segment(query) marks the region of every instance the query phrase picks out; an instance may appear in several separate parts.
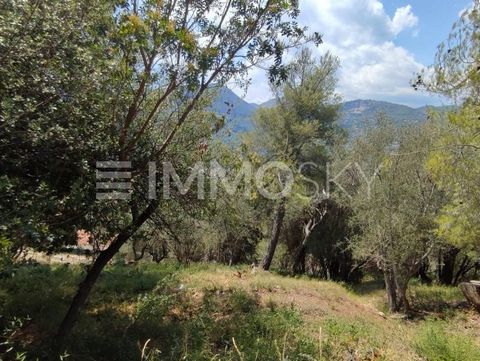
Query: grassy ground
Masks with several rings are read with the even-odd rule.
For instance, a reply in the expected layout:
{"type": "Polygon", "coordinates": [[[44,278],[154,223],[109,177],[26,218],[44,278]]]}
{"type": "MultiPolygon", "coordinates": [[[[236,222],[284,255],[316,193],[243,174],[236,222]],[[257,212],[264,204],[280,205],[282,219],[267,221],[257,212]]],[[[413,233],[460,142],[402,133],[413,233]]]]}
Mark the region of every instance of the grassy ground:
{"type": "MultiPolygon", "coordinates": [[[[245,267],[231,268],[216,265],[196,264],[189,267],[181,267],[173,263],[112,266],[101,276],[69,342],[63,359],[70,360],[328,360],[456,360],[461,361],[480,360],[480,316],[464,306],[462,296],[456,288],[423,285],[413,282],[410,295],[417,312],[413,319],[385,315],[384,291],[377,280],[366,280],[361,286],[349,287],[335,283],[310,279],[286,277],[245,267]]],[[[26,265],[20,267],[11,275],[0,278],[0,321],[3,332],[0,353],[4,352],[4,359],[26,359],[61,359],[52,353],[49,343],[82,275],[82,265],[26,265]]]]}

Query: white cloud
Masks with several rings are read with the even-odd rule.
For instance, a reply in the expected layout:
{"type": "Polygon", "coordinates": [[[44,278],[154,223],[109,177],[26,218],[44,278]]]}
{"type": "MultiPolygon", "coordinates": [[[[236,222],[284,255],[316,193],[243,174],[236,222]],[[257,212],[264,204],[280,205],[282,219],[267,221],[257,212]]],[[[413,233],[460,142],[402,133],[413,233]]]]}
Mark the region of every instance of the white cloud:
{"type": "Polygon", "coordinates": [[[389,96],[413,94],[409,81],[415,73],[422,69],[422,65],[416,62],[412,55],[402,48],[396,46],[391,42],[387,42],[380,44],[363,44],[354,49],[346,51],[343,48],[338,50],[340,58],[344,59],[344,65],[341,74],[340,84],[341,90],[347,98],[380,98],[385,95],[389,96]]]}
{"type": "Polygon", "coordinates": [[[418,96],[409,85],[410,78],[424,66],[415,60],[414,56],[405,49],[394,44],[397,35],[406,30],[414,30],[418,24],[418,17],[414,15],[412,7],[408,5],[397,9],[392,18],[387,14],[381,1],[377,0],[304,0],[300,2],[303,11],[309,15],[304,17],[307,24],[312,30],[320,31],[324,35],[325,45],[319,48],[319,52],[329,49],[340,58],[342,69],[340,73],[339,90],[346,99],[367,98],[385,100],[400,97],[405,98],[418,96]]]}
{"type": "MultiPolygon", "coordinates": [[[[327,49],[340,58],[342,68],[339,75],[339,91],[346,100],[361,98],[395,101],[411,105],[423,105],[429,102],[429,97],[419,95],[410,87],[409,82],[416,72],[423,68],[423,65],[416,61],[414,55],[403,48],[395,44],[395,39],[400,33],[408,31],[414,37],[419,20],[411,5],[398,8],[392,16],[388,16],[381,0],[300,0],[301,13],[299,22],[308,26],[310,30],[320,32],[323,36],[325,43],[318,48],[319,53],[324,53],[327,49]]],[[[245,100],[259,103],[268,100],[271,96],[268,92],[268,84],[265,77],[260,72],[256,72],[253,77],[252,85],[249,89],[245,100]]]]}
{"type": "Polygon", "coordinates": [[[415,27],[418,23],[418,18],[413,14],[411,5],[406,5],[408,6],[402,7],[397,9],[393,18],[391,22],[391,28],[394,34],[397,35],[401,32],[406,29],[415,27]]]}

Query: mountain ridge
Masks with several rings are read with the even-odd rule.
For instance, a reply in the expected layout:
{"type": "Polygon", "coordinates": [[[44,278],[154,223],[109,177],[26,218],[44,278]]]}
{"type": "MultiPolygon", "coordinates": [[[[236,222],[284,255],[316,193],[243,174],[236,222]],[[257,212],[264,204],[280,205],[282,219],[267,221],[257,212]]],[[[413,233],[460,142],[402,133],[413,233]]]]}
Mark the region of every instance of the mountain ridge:
{"type": "MultiPolygon", "coordinates": [[[[418,123],[426,121],[429,109],[444,110],[450,108],[449,106],[438,106],[426,105],[421,107],[415,108],[400,104],[384,101],[369,99],[357,99],[341,103],[340,114],[338,124],[346,130],[360,127],[365,119],[371,119],[381,112],[387,114],[398,125],[406,124],[418,123]]],[[[250,103],[241,98],[228,88],[225,87],[220,90],[218,95],[211,106],[211,110],[227,119],[227,126],[230,126],[233,133],[240,133],[253,129],[252,117],[257,109],[267,107],[271,107],[275,105],[274,98],[261,104],[250,103]]]]}

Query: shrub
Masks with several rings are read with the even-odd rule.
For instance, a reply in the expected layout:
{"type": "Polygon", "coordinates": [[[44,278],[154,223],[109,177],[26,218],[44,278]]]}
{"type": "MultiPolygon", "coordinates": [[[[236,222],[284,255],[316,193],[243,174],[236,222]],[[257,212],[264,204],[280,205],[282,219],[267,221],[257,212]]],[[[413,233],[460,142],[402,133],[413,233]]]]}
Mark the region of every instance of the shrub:
{"type": "MultiPolygon", "coordinates": [[[[314,359],[318,350],[302,330],[303,322],[299,314],[295,309],[285,308],[265,309],[260,307],[257,298],[241,290],[220,289],[204,290],[204,296],[200,304],[195,304],[188,296],[188,292],[182,297],[176,299],[173,305],[177,313],[174,321],[165,316],[162,331],[151,329],[149,334],[144,335],[144,338],[153,340],[149,344],[145,359],[154,360],[209,360],[213,359],[230,360],[254,360],[258,361],[287,360],[305,360],[305,356],[314,359]],[[191,312],[193,307],[195,311],[191,312]]],[[[155,301],[149,298],[148,305],[148,310],[159,309],[161,313],[165,311],[165,299],[158,299],[158,304],[154,306],[155,301]]]]}
{"type": "Polygon", "coordinates": [[[178,297],[175,288],[178,284],[178,280],[176,279],[175,274],[164,278],[159,281],[156,286],[155,289],[140,296],[138,299],[136,311],[136,318],[140,320],[147,321],[161,322],[162,320],[169,310],[175,303],[178,297]]]}

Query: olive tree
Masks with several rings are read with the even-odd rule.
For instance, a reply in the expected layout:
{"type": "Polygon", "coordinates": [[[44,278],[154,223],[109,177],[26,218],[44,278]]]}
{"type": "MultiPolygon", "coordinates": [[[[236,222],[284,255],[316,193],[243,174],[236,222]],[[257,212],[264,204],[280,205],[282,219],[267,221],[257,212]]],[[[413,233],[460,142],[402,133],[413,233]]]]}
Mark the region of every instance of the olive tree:
{"type": "Polygon", "coordinates": [[[356,258],[372,260],[383,273],[388,295],[389,308],[392,312],[409,310],[407,291],[409,281],[418,271],[423,262],[433,251],[437,242],[434,232],[434,220],[441,204],[442,195],[425,166],[431,140],[427,125],[418,125],[398,128],[382,115],[377,120],[366,125],[361,135],[353,141],[350,149],[336,161],[335,168],[337,175],[335,181],[338,200],[352,210],[351,221],[357,233],[351,240],[351,246],[356,258]]]}

